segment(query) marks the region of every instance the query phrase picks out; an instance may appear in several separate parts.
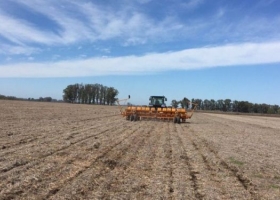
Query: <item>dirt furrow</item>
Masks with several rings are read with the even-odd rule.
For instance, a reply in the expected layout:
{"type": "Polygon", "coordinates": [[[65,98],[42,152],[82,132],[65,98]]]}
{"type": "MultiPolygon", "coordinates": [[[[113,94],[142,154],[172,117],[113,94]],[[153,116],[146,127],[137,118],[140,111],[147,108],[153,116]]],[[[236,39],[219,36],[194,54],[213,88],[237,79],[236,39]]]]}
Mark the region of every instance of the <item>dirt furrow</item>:
{"type": "MultiPolygon", "coordinates": [[[[4,159],[0,163],[1,165],[0,172],[6,172],[11,170],[17,167],[25,165],[35,160],[41,159],[51,155],[57,152],[67,148],[72,145],[80,142],[87,139],[103,133],[115,127],[122,126],[118,120],[108,123],[108,126],[100,125],[94,126],[81,130],[80,132],[76,130],[72,132],[64,134],[60,136],[56,136],[54,139],[50,139],[50,141],[43,140],[42,142],[38,142],[34,144],[26,145],[28,146],[20,148],[18,150],[14,150],[17,152],[16,156],[11,152],[7,155],[3,155],[4,159]],[[97,130],[101,133],[94,134],[90,131],[95,131],[97,130]],[[98,128],[100,128],[104,131],[99,131],[98,128]]],[[[54,133],[50,134],[54,136],[54,133]]]]}
{"type": "Polygon", "coordinates": [[[166,159],[169,161],[166,163],[166,167],[170,170],[168,170],[168,183],[169,193],[167,198],[170,199],[174,199],[174,177],[173,172],[174,174],[174,168],[176,168],[176,166],[174,166],[174,164],[176,161],[175,162],[172,147],[172,145],[174,142],[172,131],[170,127],[170,126],[174,126],[174,124],[168,123],[168,128],[165,132],[167,135],[168,145],[166,149],[166,159]],[[172,137],[171,135],[172,133],[172,137]]]}
{"type": "Polygon", "coordinates": [[[151,122],[147,122],[147,127],[154,128],[150,132],[148,137],[145,138],[145,140],[140,149],[138,149],[137,158],[132,162],[131,162],[129,166],[125,167],[123,173],[120,173],[117,180],[116,185],[120,185],[119,191],[122,191],[119,193],[115,192],[116,196],[120,196],[123,199],[159,199],[160,193],[155,193],[155,191],[158,187],[154,183],[154,173],[153,166],[160,164],[156,162],[156,154],[160,145],[159,141],[162,135],[164,128],[157,123],[149,121],[151,122]]]}
{"type": "MultiPolygon", "coordinates": [[[[49,178],[49,174],[55,174],[60,171],[65,171],[71,173],[79,173],[77,172],[71,172],[71,170],[76,171],[80,171],[80,168],[85,168],[88,164],[88,160],[90,160],[90,156],[94,156],[93,160],[96,156],[95,150],[103,149],[103,146],[105,147],[111,143],[108,141],[114,141],[114,139],[122,138],[123,134],[127,134],[127,132],[121,128],[124,124],[117,130],[114,123],[110,129],[102,129],[97,133],[92,135],[91,137],[83,138],[83,140],[77,141],[66,148],[61,149],[54,152],[50,155],[46,155],[45,157],[20,167],[9,172],[1,175],[1,180],[7,184],[3,185],[1,183],[1,194],[4,193],[12,194],[16,192],[10,192],[10,190],[14,191],[21,190],[17,188],[20,186],[26,185],[26,188],[43,187],[38,183],[38,185],[30,183],[31,182],[43,182],[41,181],[49,178]],[[84,153],[95,153],[87,157],[76,152],[84,153]],[[106,132],[105,141],[102,140],[102,137],[106,132]],[[68,169],[63,170],[64,167],[63,162],[68,169]],[[88,143],[88,140],[92,140],[92,143],[88,143]],[[10,180],[11,173],[13,178],[10,180]],[[100,142],[97,141],[99,136],[100,142]],[[88,145],[84,145],[86,141],[88,145]],[[44,163],[48,163],[47,167],[44,163]],[[102,141],[103,145],[99,143],[102,141]],[[33,174],[35,170],[37,173],[33,174]],[[73,166],[70,165],[73,163],[73,166]]],[[[54,176],[51,178],[55,179],[59,176],[54,176]]],[[[45,180],[44,185],[50,181],[45,180]]]]}
{"type": "Polygon", "coordinates": [[[279,199],[280,189],[279,151],[280,145],[278,119],[246,116],[211,115],[200,113],[195,113],[190,122],[179,124],[168,122],[144,121],[130,122],[119,116],[110,116],[117,112],[117,106],[102,106],[55,103],[0,101],[0,199],[149,199],[239,199],[279,199]]]}
{"type": "MultiPolygon", "coordinates": [[[[252,198],[269,199],[278,199],[280,192],[279,178],[280,176],[279,165],[280,155],[278,151],[280,142],[279,135],[280,132],[275,129],[268,129],[261,126],[254,126],[251,124],[245,124],[247,117],[244,117],[244,122],[223,118],[223,115],[216,117],[200,114],[198,117],[199,121],[197,120],[188,126],[193,130],[193,134],[208,145],[222,160],[224,166],[221,168],[229,168],[229,172],[233,173],[243,187],[251,194],[252,198]]],[[[260,124],[266,125],[270,123],[265,121],[260,124]]],[[[261,121],[261,119],[256,118],[257,122],[261,121]]]]}
{"type": "MultiPolygon", "coordinates": [[[[33,108],[32,104],[26,104],[27,108],[26,113],[22,108],[14,107],[10,108],[10,110],[5,112],[13,113],[10,116],[0,117],[1,121],[1,126],[4,130],[0,132],[0,147],[4,145],[6,148],[13,145],[15,143],[23,144],[29,140],[34,138],[34,136],[43,135],[53,131],[63,131],[67,130],[69,126],[80,126],[92,121],[99,120],[103,120],[109,117],[116,116],[116,112],[101,111],[95,107],[90,107],[86,110],[87,114],[82,115],[79,111],[84,112],[84,108],[81,110],[74,111],[73,113],[69,113],[69,110],[74,110],[68,108],[65,110],[58,109],[59,105],[55,104],[49,105],[51,107],[47,110],[43,109],[37,110],[33,108]],[[41,116],[38,118],[34,117],[36,116],[41,116]]],[[[1,107],[2,106],[0,103],[1,110],[5,109],[5,107],[1,107]]]]}
{"type": "Polygon", "coordinates": [[[170,160],[168,160],[168,155],[170,158],[170,154],[169,131],[169,122],[164,123],[158,122],[152,122],[157,129],[153,132],[158,136],[157,144],[156,142],[155,156],[151,167],[150,182],[151,188],[148,188],[148,192],[153,193],[153,196],[157,198],[158,199],[165,199],[169,197],[170,197],[170,160]]]}
{"type": "MultiPolygon", "coordinates": [[[[123,157],[119,161],[127,163],[126,159],[134,161],[130,162],[128,166],[126,163],[125,167],[117,168],[113,171],[114,176],[110,178],[111,172],[104,181],[113,179],[113,184],[110,180],[109,183],[111,184],[109,189],[102,191],[103,185],[101,184],[97,190],[92,193],[92,196],[89,196],[90,199],[94,198],[100,189],[106,198],[111,199],[117,196],[121,199],[165,199],[170,197],[170,183],[172,182],[170,178],[170,167],[167,160],[168,153],[163,151],[159,152],[158,150],[162,148],[162,144],[168,145],[168,137],[166,132],[168,128],[167,124],[164,125],[160,123],[151,121],[146,121],[147,125],[145,129],[152,129],[146,134],[150,134],[145,137],[143,143],[141,143],[141,148],[136,146],[137,153],[133,154],[134,149],[134,144],[132,149],[131,147],[132,154],[123,157]],[[135,158],[130,158],[130,156],[134,156],[135,158]],[[162,155],[159,157],[156,155],[162,155]]],[[[146,133],[144,130],[142,134],[146,133]]]]}
{"type": "MultiPolygon", "coordinates": [[[[192,140],[193,144],[198,151],[200,151],[201,155],[203,158],[209,170],[210,170],[216,173],[214,174],[213,175],[213,179],[217,180],[219,182],[224,182],[224,180],[220,179],[219,178],[219,174],[227,174],[227,175],[232,177],[232,182],[228,181],[229,180],[228,178],[227,183],[226,186],[228,187],[223,189],[226,191],[230,191],[228,192],[233,194],[231,194],[231,198],[235,197],[247,199],[259,199],[259,197],[257,193],[257,189],[256,187],[246,175],[239,169],[235,166],[229,163],[224,160],[218,155],[217,151],[215,151],[207,141],[203,140],[201,140],[197,137],[197,139],[192,140]],[[246,191],[242,192],[241,186],[244,186],[243,187],[246,191]],[[238,187],[237,187],[236,180],[239,181],[238,187]],[[250,192],[251,196],[246,193],[250,192]],[[236,188],[234,191],[233,188],[236,188]]],[[[198,136],[192,131],[193,135],[194,136],[198,136]]]]}
{"type": "Polygon", "coordinates": [[[55,199],[60,199],[78,197],[76,198],[86,199],[90,198],[89,196],[93,195],[94,198],[106,198],[110,195],[106,192],[115,189],[114,182],[116,178],[119,179],[118,174],[124,171],[122,164],[126,163],[125,167],[136,159],[137,153],[133,154],[128,153],[131,149],[136,148],[140,148],[143,143],[147,137],[149,137],[150,132],[144,124],[141,125],[144,127],[140,127],[137,124],[132,122],[135,126],[130,129],[125,130],[129,133],[123,139],[112,146],[110,150],[106,151],[93,162],[88,170],[73,179],[64,187],[57,193],[50,198],[55,199]]]}
{"type": "Polygon", "coordinates": [[[211,183],[204,186],[204,190],[207,195],[206,199],[211,199],[211,197],[215,198],[228,199],[236,199],[234,198],[243,199],[256,199],[256,196],[244,187],[244,183],[239,179],[238,175],[231,170],[227,167],[225,167],[225,161],[218,157],[217,152],[208,148],[205,143],[199,143],[200,139],[198,135],[193,132],[192,129],[184,127],[183,129],[185,133],[188,133],[187,138],[195,149],[198,156],[202,157],[203,165],[204,165],[203,169],[207,175],[207,183],[211,183]]]}
{"type": "MultiPolygon", "coordinates": [[[[37,137],[36,133],[35,135],[34,133],[34,138],[22,145],[15,146],[12,148],[4,148],[4,149],[0,154],[1,157],[6,157],[7,159],[8,155],[6,154],[12,154],[16,152],[21,152],[21,150],[28,149],[40,145],[40,146],[63,139],[68,140],[72,138],[76,135],[86,131],[91,130],[97,129],[104,126],[113,122],[110,122],[112,121],[104,123],[106,124],[99,122],[97,123],[99,124],[91,125],[96,122],[91,122],[91,124],[83,124],[85,125],[78,127],[81,129],[74,128],[72,127],[63,131],[59,132],[55,131],[46,133],[43,138],[37,137]],[[32,141],[37,140],[39,141],[34,142],[32,141]]],[[[113,121],[117,121],[121,122],[121,121],[118,117],[117,120],[113,121]]],[[[112,120],[114,119],[109,119],[112,120]]]]}
{"type": "Polygon", "coordinates": [[[116,167],[112,170],[95,180],[98,184],[98,187],[94,190],[89,192],[89,195],[85,196],[86,199],[91,199],[95,198],[104,199],[111,199],[117,196],[124,199],[130,199],[130,194],[137,191],[143,191],[146,187],[145,182],[139,185],[132,181],[134,179],[128,179],[128,181],[124,175],[127,171],[127,169],[133,166],[136,161],[140,158],[141,154],[139,154],[143,147],[144,149],[152,134],[155,127],[153,126],[146,126],[142,123],[146,128],[142,127],[139,133],[138,137],[134,138],[133,141],[126,141],[132,145],[128,144],[124,150],[122,146],[117,147],[112,155],[107,155],[106,160],[109,156],[111,160],[116,160],[116,167]],[[117,156],[115,151],[119,151],[120,152],[117,156]]]}
{"type": "Polygon", "coordinates": [[[186,175],[189,178],[191,187],[186,189],[191,191],[192,193],[192,198],[197,199],[204,199],[205,195],[204,183],[207,177],[205,176],[204,171],[201,165],[203,162],[197,154],[196,150],[195,149],[189,140],[184,137],[188,134],[188,133],[182,130],[181,125],[177,125],[176,127],[175,136],[179,147],[181,147],[180,158],[184,163],[187,169],[185,169],[186,173],[186,175]]]}
{"type": "Polygon", "coordinates": [[[179,136],[179,132],[177,130],[177,126],[181,126],[180,125],[174,124],[170,124],[170,128],[169,133],[171,138],[170,142],[172,154],[171,160],[172,176],[172,181],[170,185],[172,186],[173,194],[173,198],[176,199],[196,199],[195,194],[195,189],[194,184],[192,180],[193,177],[190,174],[190,164],[185,150],[183,146],[183,142],[179,136]]]}
{"type": "MultiPolygon", "coordinates": [[[[86,119],[89,124],[82,123],[84,124],[77,126],[74,124],[68,124],[67,128],[56,125],[60,128],[53,129],[49,129],[50,125],[46,126],[48,127],[41,127],[40,125],[38,130],[37,126],[35,130],[33,127],[31,135],[27,130],[22,130],[20,131],[24,134],[13,135],[15,134],[10,135],[10,139],[4,138],[2,142],[0,139],[0,147],[2,146],[3,151],[0,154],[0,156],[6,156],[5,154],[9,153],[13,153],[19,150],[19,149],[23,149],[30,145],[34,142],[39,141],[50,142],[54,140],[56,140],[60,138],[62,134],[66,134],[64,133],[70,134],[70,136],[78,131],[83,127],[85,132],[88,129],[94,129],[102,126],[104,124],[99,122],[102,120],[99,118],[92,118],[94,119],[98,119],[98,121],[91,121],[90,119],[86,119]],[[50,133],[51,134],[55,132],[57,134],[53,136],[55,137],[50,137],[50,133]],[[92,126],[92,125],[93,122],[97,122],[99,124],[92,126]]],[[[114,120],[111,118],[114,117],[118,120],[120,116],[113,115],[109,115],[107,116],[103,116],[106,117],[109,121],[108,117],[111,117],[110,120],[114,120]]],[[[81,121],[85,121],[85,120],[81,120],[81,121]]]]}

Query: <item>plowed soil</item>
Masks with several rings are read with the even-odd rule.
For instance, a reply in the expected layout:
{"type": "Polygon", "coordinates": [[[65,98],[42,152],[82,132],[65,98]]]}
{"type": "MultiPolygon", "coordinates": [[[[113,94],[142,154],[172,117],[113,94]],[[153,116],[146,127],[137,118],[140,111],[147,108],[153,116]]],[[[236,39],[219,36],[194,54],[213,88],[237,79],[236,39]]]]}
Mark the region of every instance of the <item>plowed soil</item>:
{"type": "Polygon", "coordinates": [[[0,101],[0,199],[247,199],[279,199],[280,195],[280,118],[243,116],[195,113],[192,119],[186,123],[176,124],[170,122],[144,121],[130,122],[121,117],[117,107],[111,106],[100,106],[54,103],[25,102],[17,101],[0,101]]]}

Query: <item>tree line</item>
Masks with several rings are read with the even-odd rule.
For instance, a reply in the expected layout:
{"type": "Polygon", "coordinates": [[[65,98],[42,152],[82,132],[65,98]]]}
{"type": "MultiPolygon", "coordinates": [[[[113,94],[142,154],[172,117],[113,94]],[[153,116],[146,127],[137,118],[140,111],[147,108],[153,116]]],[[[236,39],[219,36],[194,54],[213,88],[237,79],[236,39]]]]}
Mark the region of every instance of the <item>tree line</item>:
{"type": "Polygon", "coordinates": [[[117,100],[116,96],[119,94],[118,90],[113,87],[108,87],[101,84],[81,84],[75,83],[77,84],[72,84],[67,86],[63,91],[63,101],[72,103],[91,104],[92,104],[113,105],[116,101],[117,100]]]}
{"type": "MultiPolygon", "coordinates": [[[[272,105],[263,103],[261,104],[253,103],[246,101],[240,101],[228,99],[218,99],[220,100],[208,99],[203,100],[201,99],[189,99],[185,97],[181,100],[172,100],[171,105],[173,107],[192,108],[197,103],[197,110],[213,111],[236,112],[250,113],[273,114],[280,114],[280,109],[279,105],[272,105]],[[195,104],[190,104],[190,102],[193,103],[195,104]]],[[[103,86],[102,84],[77,84],[68,85],[63,91],[63,101],[66,102],[86,104],[93,104],[112,105],[117,101],[118,90],[112,87],[103,86]]],[[[41,97],[37,99],[31,98],[26,99],[13,96],[7,96],[0,94],[0,99],[11,100],[35,101],[48,102],[61,102],[61,100],[57,100],[50,97],[41,97]]]]}
{"type": "Polygon", "coordinates": [[[179,101],[175,100],[172,100],[171,105],[174,107],[182,106],[180,107],[185,108],[189,108],[194,106],[194,104],[190,104],[190,102],[193,103],[197,104],[197,109],[199,110],[214,111],[235,112],[252,113],[273,114],[280,114],[280,109],[279,105],[271,105],[263,103],[263,104],[252,103],[247,101],[240,101],[228,99],[221,99],[217,100],[211,99],[210,100],[206,99],[205,100],[199,99],[194,99],[194,98],[190,100],[186,97],[179,101]]]}
{"type": "Polygon", "coordinates": [[[59,101],[56,99],[51,98],[53,97],[39,97],[38,99],[34,98],[21,98],[13,96],[9,96],[1,95],[0,93],[0,101],[1,99],[6,100],[13,100],[28,101],[33,101],[48,102],[55,102],[59,101]]]}
{"type": "Polygon", "coordinates": [[[7,100],[24,100],[22,98],[18,98],[14,96],[7,96],[0,94],[0,99],[7,100]]]}

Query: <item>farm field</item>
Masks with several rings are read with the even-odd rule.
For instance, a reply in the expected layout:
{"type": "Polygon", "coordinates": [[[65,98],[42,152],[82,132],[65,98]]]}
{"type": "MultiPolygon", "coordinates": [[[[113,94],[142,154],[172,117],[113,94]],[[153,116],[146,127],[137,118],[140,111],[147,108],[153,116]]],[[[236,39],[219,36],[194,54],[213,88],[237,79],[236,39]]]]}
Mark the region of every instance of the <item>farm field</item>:
{"type": "Polygon", "coordinates": [[[280,118],[198,113],[194,113],[193,118],[186,123],[176,124],[169,122],[144,121],[130,122],[120,116],[118,108],[113,106],[80,105],[76,104],[11,101],[1,100],[0,108],[0,199],[279,199],[280,195],[280,118]]]}

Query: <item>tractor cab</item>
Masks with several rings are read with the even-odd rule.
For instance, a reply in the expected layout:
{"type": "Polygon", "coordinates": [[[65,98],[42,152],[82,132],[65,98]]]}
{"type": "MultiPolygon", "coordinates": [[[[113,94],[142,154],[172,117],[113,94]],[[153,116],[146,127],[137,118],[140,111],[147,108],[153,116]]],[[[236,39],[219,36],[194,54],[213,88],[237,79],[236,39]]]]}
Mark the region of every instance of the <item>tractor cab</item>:
{"type": "Polygon", "coordinates": [[[167,101],[167,98],[164,96],[152,96],[148,99],[150,100],[149,106],[152,107],[158,108],[161,107],[166,107],[165,101],[167,101]]]}

